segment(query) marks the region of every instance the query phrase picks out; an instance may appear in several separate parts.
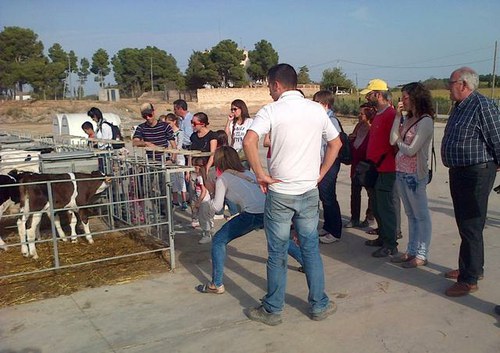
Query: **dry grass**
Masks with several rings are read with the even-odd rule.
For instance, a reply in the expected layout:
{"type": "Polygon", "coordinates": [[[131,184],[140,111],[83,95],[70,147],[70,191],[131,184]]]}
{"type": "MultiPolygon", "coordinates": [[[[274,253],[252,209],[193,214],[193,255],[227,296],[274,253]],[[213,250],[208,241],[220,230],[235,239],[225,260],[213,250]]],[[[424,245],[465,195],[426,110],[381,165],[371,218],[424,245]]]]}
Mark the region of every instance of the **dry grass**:
{"type": "MultiPolygon", "coordinates": [[[[165,273],[171,269],[168,260],[162,252],[151,253],[57,270],[0,279],[0,307],[10,306],[63,295],[68,295],[82,289],[127,282],[139,279],[157,273],[165,273]]],[[[146,238],[136,232],[126,234],[118,232],[113,232],[98,237],[94,237],[95,243],[91,245],[85,239],[81,239],[75,244],[68,242],[57,241],[61,266],[145,251],[158,247],[151,242],[141,241],[146,238]]],[[[9,251],[0,253],[1,267],[0,276],[16,273],[27,272],[51,268],[54,263],[52,242],[37,244],[39,259],[25,258],[21,255],[19,247],[9,249],[9,251]]],[[[18,241],[15,234],[11,234],[9,238],[5,239],[7,243],[14,243],[18,241]]]]}

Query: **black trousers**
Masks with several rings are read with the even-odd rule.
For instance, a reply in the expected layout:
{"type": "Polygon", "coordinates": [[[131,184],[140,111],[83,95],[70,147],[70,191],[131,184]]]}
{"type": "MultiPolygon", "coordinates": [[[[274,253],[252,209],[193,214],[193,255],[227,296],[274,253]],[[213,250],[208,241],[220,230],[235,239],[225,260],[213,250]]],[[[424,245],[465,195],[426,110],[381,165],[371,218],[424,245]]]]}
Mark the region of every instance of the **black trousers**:
{"type": "Polygon", "coordinates": [[[483,274],[484,256],[483,230],[485,225],[489,195],[492,189],[496,175],[496,164],[491,162],[465,167],[450,168],[449,172],[450,186],[450,190],[453,202],[455,217],[461,239],[459,258],[459,274],[458,281],[470,284],[477,284],[478,277],[483,274]]]}

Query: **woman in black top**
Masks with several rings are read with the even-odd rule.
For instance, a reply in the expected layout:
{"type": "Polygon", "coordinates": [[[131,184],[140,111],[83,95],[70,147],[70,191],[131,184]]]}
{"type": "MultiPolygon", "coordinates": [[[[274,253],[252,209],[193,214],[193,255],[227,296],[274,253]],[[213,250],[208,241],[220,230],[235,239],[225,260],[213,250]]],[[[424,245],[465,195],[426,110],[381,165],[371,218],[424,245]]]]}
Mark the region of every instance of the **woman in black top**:
{"type": "Polygon", "coordinates": [[[204,152],[210,152],[212,153],[210,157],[206,157],[206,163],[205,167],[207,172],[213,164],[213,154],[217,147],[217,137],[215,133],[207,127],[209,124],[208,117],[204,112],[200,112],[193,115],[191,123],[193,127],[193,133],[190,138],[191,142],[190,150],[198,150],[204,152]]]}

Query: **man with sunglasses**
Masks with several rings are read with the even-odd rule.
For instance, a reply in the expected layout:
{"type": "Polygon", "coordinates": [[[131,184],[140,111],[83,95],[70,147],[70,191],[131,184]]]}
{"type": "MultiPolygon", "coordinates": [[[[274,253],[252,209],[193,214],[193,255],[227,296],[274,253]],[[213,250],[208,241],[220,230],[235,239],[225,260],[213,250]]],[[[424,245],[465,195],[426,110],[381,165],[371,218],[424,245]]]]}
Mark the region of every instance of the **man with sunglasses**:
{"type": "MultiPolygon", "coordinates": [[[[177,147],[175,141],[174,133],[172,127],[168,124],[157,119],[155,115],[155,111],[153,105],[150,103],[145,103],[140,107],[141,115],[145,122],[140,124],[135,131],[133,138],[133,147],[161,147],[168,148],[169,146],[175,150],[177,147]]],[[[162,153],[154,153],[155,160],[160,161],[162,156],[162,153]]],[[[153,151],[146,151],[148,157],[152,159],[153,157],[153,151]]],[[[169,160],[171,156],[167,156],[167,160],[169,160]]]]}
{"type": "Polygon", "coordinates": [[[483,231],[485,225],[489,195],[493,187],[500,158],[500,111],[493,101],[485,97],[476,91],[479,84],[478,74],[470,68],[463,67],[456,70],[451,74],[448,84],[451,99],[456,103],[447,121],[441,147],[441,153],[443,164],[449,168],[449,183],[455,217],[461,240],[459,254],[458,269],[447,272],[444,276],[458,281],[447,289],[445,295],[453,297],[463,296],[478,290],[477,281],[483,276],[484,256],[483,231]]]}

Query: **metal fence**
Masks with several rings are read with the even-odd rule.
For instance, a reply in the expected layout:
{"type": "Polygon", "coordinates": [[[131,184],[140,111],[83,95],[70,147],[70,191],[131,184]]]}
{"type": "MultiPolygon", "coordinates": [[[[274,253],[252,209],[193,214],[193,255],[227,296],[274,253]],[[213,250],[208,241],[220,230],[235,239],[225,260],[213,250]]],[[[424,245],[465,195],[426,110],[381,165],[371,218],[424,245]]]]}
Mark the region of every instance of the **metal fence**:
{"type": "MultiPolygon", "coordinates": [[[[154,240],[156,245],[154,249],[117,256],[110,254],[106,257],[93,260],[69,264],[62,263],[59,256],[57,230],[51,221],[51,237],[46,239],[36,239],[35,244],[51,242],[53,251],[53,266],[33,271],[3,274],[0,269],[0,278],[4,278],[78,266],[155,252],[161,252],[168,251],[171,269],[176,268],[173,217],[171,197],[171,174],[192,171],[191,167],[180,168],[168,164],[163,154],[161,159],[156,161],[146,157],[144,149],[134,149],[132,155],[125,155],[118,150],[96,151],[94,158],[99,161],[98,165],[111,179],[111,186],[98,197],[96,201],[80,208],[92,208],[100,210],[93,218],[100,218],[107,227],[106,230],[91,232],[92,237],[103,237],[112,232],[125,232],[134,231],[154,240]]],[[[83,144],[46,140],[42,142],[52,146],[58,151],[88,151],[88,147],[83,144]]],[[[67,210],[54,208],[51,201],[48,212],[53,220],[55,213],[67,210]]],[[[8,246],[17,249],[27,244],[26,239],[15,243],[9,242],[8,246]]],[[[57,181],[46,181],[50,196],[52,188],[57,188],[57,181]]],[[[15,213],[5,217],[21,218],[21,213],[15,213]]],[[[68,171],[72,171],[70,167],[72,163],[68,162],[68,171]]]]}

